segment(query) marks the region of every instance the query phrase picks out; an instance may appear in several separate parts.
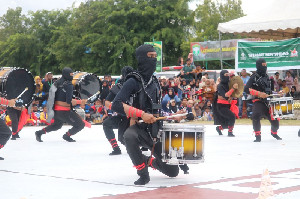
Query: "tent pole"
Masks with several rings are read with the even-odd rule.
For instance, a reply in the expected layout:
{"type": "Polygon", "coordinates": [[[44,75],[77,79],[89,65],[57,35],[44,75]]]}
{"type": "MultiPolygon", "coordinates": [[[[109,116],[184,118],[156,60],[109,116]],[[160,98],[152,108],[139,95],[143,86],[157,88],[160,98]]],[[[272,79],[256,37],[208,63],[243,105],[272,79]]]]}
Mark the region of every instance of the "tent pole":
{"type": "Polygon", "coordinates": [[[221,33],[219,30],[219,35],[220,49],[220,60],[221,70],[223,70],[222,56],[222,51],[221,38],[221,33]]]}

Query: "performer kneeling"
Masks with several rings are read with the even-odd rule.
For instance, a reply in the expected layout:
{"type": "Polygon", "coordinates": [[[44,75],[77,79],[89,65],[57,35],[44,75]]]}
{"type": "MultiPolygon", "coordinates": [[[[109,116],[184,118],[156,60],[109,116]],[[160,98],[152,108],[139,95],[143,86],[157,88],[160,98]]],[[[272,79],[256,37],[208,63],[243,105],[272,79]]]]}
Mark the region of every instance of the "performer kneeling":
{"type": "Polygon", "coordinates": [[[131,126],[124,132],[124,138],[127,151],[135,167],[140,178],[133,183],[136,185],[146,185],[150,180],[148,169],[148,165],[171,177],[175,177],[179,174],[179,169],[177,165],[168,165],[162,161],[161,150],[161,142],[157,142],[157,137],[159,128],[159,124],[154,115],[159,113],[161,107],[160,102],[160,88],[158,80],[153,75],[156,68],[157,55],[152,45],[142,45],[136,49],[136,55],[138,63],[138,72],[127,76],[127,80],[115,98],[112,104],[112,110],[131,118],[130,124],[131,126]],[[156,158],[143,156],[140,147],[142,146],[151,150],[156,158]],[[125,104],[131,101],[130,98],[133,98],[132,106],[125,104]],[[139,123],[139,118],[143,119],[144,123],[139,123]]]}
{"type": "MultiPolygon", "coordinates": [[[[4,146],[7,142],[11,136],[12,135],[12,131],[10,129],[6,124],[4,120],[0,119],[0,149],[4,147],[4,146]]],[[[1,105],[5,105],[9,107],[13,107],[15,104],[15,99],[8,100],[4,98],[0,98],[0,103],[1,105]]],[[[0,157],[0,160],[4,160],[4,158],[2,157],[0,157]]]]}
{"type": "Polygon", "coordinates": [[[278,140],[283,140],[278,136],[277,131],[279,128],[279,121],[273,118],[270,113],[270,109],[266,98],[271,94],[272,90],[271,80],[269,78],[267,74],[267,62],[261,58],[256,61],[256,69],[257,67],[256,73],[251,76],[245,87],[244,91],[248,94],[250,93],[253,96],[255,96],[254,102],[252,110],[252,121],[256,139],[255,138],[254,142],[261,142],[261,125],[260,120],[263,115],[270,121],[271,125],[271,135],[278,140]]]}
{"type": "Polygon", "coordinates": [[[238,89],[238,84],[236,83],[234,84],[232,89],[229,90],[229,81],[230,75],[227,70],[222,70],[220,74],[220,77],[221,81],[217,88],[217,90],[214,105],[214,124],[217,125],[221,125],[216,127],[216,129],[219,134],[219,135],[223,135],[221,130],[229,128],[228,129],[228,136],[230,137],[234,137],[233,130],[236,116],[235,115],[231,110],[231,106],[235,106],[232,104],[232,100],[231,96],[235,89],[238,89]]]}
{"type": "MultiPolygon", "coordinates": [[[[35,132],[37,142],[42,142],[41,137],[43,134],[60,129],[63,125],[65,121],[73,127],[63,135],[63,139],[69,142],[74,142],[76,141],[70,137],[84,128],[85,124],[80,116],[76,112],[71,109],[71,105],[79,104],[84,105],[86,102],[86,100],[78,100],[72,99],[73,91],[72,78],[73,80],[73,72],[71,68],[64,68],[62,72],[62,77],[57,81],[53,84],[56,86],[57,90],[55,93],[54,114],[54,123],[41,130],[35,132]]],[[[50,113],[50,110],[47,111],[50,113]]],[[[50,114],[47,116],[50,117],[50,114]]],[[[48,95],[51,96],[51,94],[48,95]]],[[[50,91],[51,93],[51,88],[50,91]]]]}

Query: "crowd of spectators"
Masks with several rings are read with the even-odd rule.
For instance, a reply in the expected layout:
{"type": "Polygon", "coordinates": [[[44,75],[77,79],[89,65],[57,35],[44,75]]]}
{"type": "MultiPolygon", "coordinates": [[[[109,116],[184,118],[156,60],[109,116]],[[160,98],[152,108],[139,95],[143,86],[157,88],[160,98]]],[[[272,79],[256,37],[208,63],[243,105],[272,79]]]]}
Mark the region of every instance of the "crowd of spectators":
{"type": "MultiPolygon", "coordinates": [[[[178,63],[179,65],[183,66],[178,76],[167,78],[164,76],[159,77],[159,81],[161,86],[162,100],[162,111],[163,115],[168,116],[176,114],[186,114],[186,117],[173,118],[172,122],[183,122],[195,120],[202,120],[209,121],[213,120],[213,102],[217,87],[220,82],[219,78],[215,79],[211,78],[205,71],[205,69],[193,64],[192,56],[190,56],[185,60],[185,64],[183,64],[183,58],[179,58],[178,63]]],[[[35,98],[30,107],[30,113],[26,124],[32,126],[37,125],[50,125],[46,122],[47,116],[47,108],[46,106],[49,90],[51,86],[56,80],[51,72],[47,72],[42,80],[38,75],[34,78],[36,85],[35,98]]],[[[110,88],[116,83],[117,79],[112,79],[110,75],[105,75],[103,79],[100,79],[102,83],[102,91],[100,97],[93,103],[85,105],[82,116],[88,121],[94,124],[101,124],[105,118],[114,113],[106,109],[104,101],[109,92],[110,88]]],[[[296,92],[300,92],[300,85],[297,77],[295,78],[290,71],[284,71],[280,74],[278,71],[272,76],[270,78],[273,83],[275,92],[283,91],[284,95],[287,97],[294,97],[296,92]]],[[[238,100],[239,110],[239,118],[251,118],[252,102],[251,98],[245,94],[238,100]]],[[[245,85],[250,78],[250,74],[244,69],[239,74],[245,85]]],[[[5,120],[8,125],[12,125],[9,117],[5,112],[5,107],[1,107],[1,118],[5,120]]]]}

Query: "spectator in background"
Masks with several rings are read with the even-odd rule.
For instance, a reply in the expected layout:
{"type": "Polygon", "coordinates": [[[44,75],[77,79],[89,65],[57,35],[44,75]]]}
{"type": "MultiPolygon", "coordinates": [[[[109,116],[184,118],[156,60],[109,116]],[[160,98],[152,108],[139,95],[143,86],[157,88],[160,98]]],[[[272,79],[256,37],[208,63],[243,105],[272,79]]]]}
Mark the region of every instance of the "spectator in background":
{"type": "Polygon", "coordinates": [[[44,100],[47,100],[48,98],[50,88],[53,82],[52,81],[53,76],[52,72],[48,72],[47,74],[46,72],[45,79],[45,80],[43,84],[43,92],[44,100]]]}
{"type": "Polygon", "coordinates": [[[40,121],[41,125],[49,125],[49,124],[46,120],[48,119],[47,108],[45,105],[43,108],[43,112],[40,113],[40,121]]]}
{"type": "Polygon", "coordinates": [[[279,89],[280,92],[282,89],[282,79],[279,79],[277,83],[278,83],[279,89]]]}
{"type": "Polygon", "coordinates": [[[278,92],[280,91],[280,87],[278,82],[279,80],[279,76],[280,76],[279,72],[276,72],[274,76],[273,75],[274,87],[275,91],[278,92]]]}
{"type": "Polygon", "coordinates": [[[298,80],[297,76],[295,79],[294,77],[294,85],[297,92],[299,92],[300,90],[300,85],[298,81],[298,80]]]}
{"type": "Polygon", "coordinates": [[[197,102],[194,106],[195,114],[196,114],[196,118],[201,118],[202,114],[202,111],[198,103],[197,102]]]}
{"type": "Polygon", "coordinates": [[[290,71],[286,71],[286,78],[285,76],[286,83],[286,85],[290,90],[291,86],[293,86],[294,82],[294,78],[292,76],[290,71]]]}
{"type": "Polygon", "coordinates": [[[208,73],[204,73],[204,75],[203,76],[207,79],[209,79],[208,73]]]}
{"type": "Polygon", "coordinates": [[[283,80],[282,83],[282,88],[283,92],[285,95],[290,92],[290,90],[286,84],[286,80],[283,80]]]}
{"type": "MultiPolygon", "coordinates": [[[[248,98],[245,92],[244,92],[242,97],[238,99],[239,113],[239,118],[242,118],[243,114],[243,108],[245,102],[246,104],[247,109],[250,105],[248,100],[246,99],[248,98]]],[[[245,87],[247,83],[250,78],[250,77],[247,72],[246,69],[242,69],[241,74],[241,78],[243,82],[243,83],[245,87]]],[[[248,117],[251,115],[247,115],[248,117]]]]}
{"type": "Polygon", "coordinates": [[[173,88],[169,88],[168,90],[168,94],[165,95],[162,101],[162,104],[167,104],[171,101],[169,100],[175,100],[175,101],[177,105],[180,104],[181,101],[175,93],[173,88]]]}
{"type": "Polygon", "coordinates": [[[295,86],[292,86],[289,93],[285,96],[289,97],[293,97],[294,99],[295,93],[297,91],[295,86]]]}
{"type": "Polygon", "coordinates": [[[34,78],[36,86],[39,85],[39,87],[38,92],[41,93],[42,93],[43,89],[43,84],[41,80],[40,76],[35,76],[35,78],[34,78]]]}
{"type": "Polygon", "coordinates": [[[191,65],[192,62],[190,58],[189,57],[186,61],[186,62],[185,66],[181,69],[181,77],[186,79],[188,82],[186,83],[188,83],[193,80],[194,76],[192,72],[195,68],[195,67],[191,65]]]}
{"type": "Polygon", "coordinates": [[[194,78],[197,80],[201,80],[202,79],[202,75],[203,69],[202,70],[201,66],[197,65],[199,66],[195,66],[197,67],[191,72],[194,74],[194,78]]]}
{"type": "Polygon", "coordinates": [[[205,84],[202,88],[203,90],[203,97],[206,97],[208,100],[213,101],[214,96],[215,92],[214,88],[215,87],[211,86],[211,82],[210,79],[206,79],[205,84]]]}
{"type": "Polygon", "coordinates": [[[208,107],[206,107],[204,108],[203,117],[202,116],[203,120],[208,121],[212,121],[213,120],[213,116],[210,108],[208,107]]]}
{"type": "Polygon", "coordinates": [[[102,104],[109,93],[109,85],[107,80],[103,80],[102,85],[102,91],[100,95],[100,98],[102,102],[102,104]]]}
{"type": "Polygon", "coordinates": [[[179,57],[178,60],[177,65],[180,66],[184,66],[184,61],[183,57],[179,57]]]}

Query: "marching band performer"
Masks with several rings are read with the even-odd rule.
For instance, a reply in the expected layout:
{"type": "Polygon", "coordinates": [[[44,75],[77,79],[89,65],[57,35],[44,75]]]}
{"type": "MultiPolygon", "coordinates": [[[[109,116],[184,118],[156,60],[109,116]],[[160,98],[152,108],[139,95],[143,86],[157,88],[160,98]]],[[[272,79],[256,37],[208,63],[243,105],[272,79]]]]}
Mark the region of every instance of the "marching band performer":
{"type": "MultiPolygon", "coordinates": [[[[0,119],[0,149],[4,147],[4,146],[7,142],[11,136],[12,135],[12,131],[10,129],[6,124],[4,120],[0,119]]],[[[0,98],[0,104],[3,105],[7,105],[5,106],[11,107],[15,106],[15,104],[16,100],[14,99],[8,100],[4,98],[0,98]]],[[[4,160],[4,158],[2,157],[0,157],[0,160],[4,160]]]]}
{"type": "MultiPolygon", "coordinates": [[[[113,151],[108,155],[117,155],[121,154],[121,151],[116,139],[115,136],[113,129],[117,128],[118,130],[118,139],[121,143],[125,143],[123,141],[123,136],[125,131],[128,127],[129,125],[129,121],[127,117],[123,115],[119,114],[115,115],[111,115],[106,119],[103,122],[103,128],[105,135],[107,139],[110,143],[113,149],[113,151]]],[[[105,100],[105,105],[108,110],[111,111],[112,102],[117,94],[123,86],[126,76],[131,72],[133,72],[133,68],[128,66],[127,66],[122,69],[121,74],[122,72],[122,77],[118,82],[118,83],[111,88],[108,95],[105,100]]]]}
{"type": "Polygon", "coordinates": [[[229,85],[230,75],[228,71],[226,70],[222,70],[220,74],[220,77],[221,81],[218,85],[217,87],[217,91],[214,103],[214,125],[220,125],[216,127],[216,131],[220,134],[218,135],[223,135],[221,130],[229,128],[228,129],[228,136],[230,137],[234,137],[233,131],[236,115],[239,113],[233,113],[239,110],[237,108],[233,109],[234,106],[237,106],[231,101],[233,101],[231,95],[233,94],[234,90],[238,89],[238,84],[236,83],[234,84],[232,89],[229,89],[229,85]]]}
{"type": "Polygon", "coordinates": [[[161,108],[160,100],[161,96],[160,88],[158,80],[153,75],[156,69],[157,55],[152,45],[142,45],[136,49],[136,56],[138,63],[138,69],[136,73],[131,75],[128,75],[122,89],[119,91],[112,104],[112,110],[127,116],[130,120],[130,127],[125,131],[124,136],[125,146],[134,166],[135,167],[140,178],[133,183],[136,185],[146,185],[150,180],[148,169],[149,166],[159,170],[161,172],[170,177],[175,177],[179,174],[179,169],[177,165],[168,165],[164,162],[162,162],[161,148],[161,142],[157,142],[158,133],[160,126],[154,115],[158,115],[161,108]],[[155,158],[143,155],[140,147],[142,146],[151,150],[155,158]],[[133,98],[132,106],[125,103],[130,102],[130,98],[133,98]],[[139,118],[143,119],[144,123],[139,123],[139,118]]]}
{"type": "Polygon", "coordinates": [[[248,95],[249,93],[256,98],[253,100],[252,117],[252,121],[256,139],[255,138],[254,142],[261,142],[261,125],[260,120],[263,115],[270,121],[271,125],[271,134],[274,138],[278,140],[283,140],[278,136],[277,132],[279,128],[279,121],[273,118],[273,116],[271,112],[266,98],[271,94],[272,90],[271,80],[267,74],[267,62],[261,58],[256,61],[256,73],[251,76],[244,89],[244,90],[248,95]]]}
{"type": "MultiPolygon", "coordinates": [[[[73,76],[73,72],[71,68],[64,68],[62,72],[62,77],[54,83],[57,89],[55,93],[54,114],[54,122],[50,125],[46,127],[41,130],[35,132],[37,142],[42,142],[41,137],[42,135],[60,129],[63,125],[65,121],[73,127],[63,135],[63,139],[69,142],[74,142],[76,141],[70,137],[84,128],[85,124],[79,115],[74,111],[71,108],[72,105],[80,104],[82,107],[86,102],[88,100],[78,100],[72,99],[73,93],[73,87],[72,82],[73,76]]],[[[48,103],[50,98],[51,94],[49,94],[48,103]]],[[[48,114],[49,112],[52,110],[48,110],[48,114]]],[[[51,93],[51,88],[50,91],[51,93]]]]}

